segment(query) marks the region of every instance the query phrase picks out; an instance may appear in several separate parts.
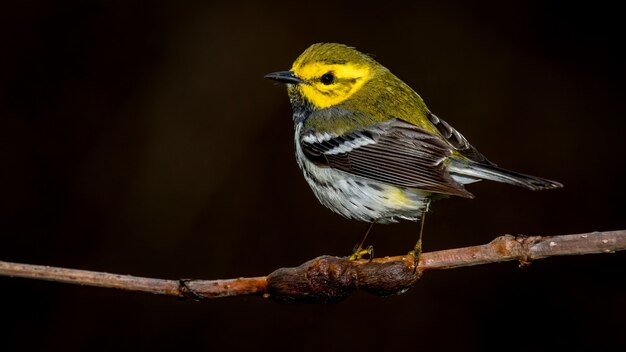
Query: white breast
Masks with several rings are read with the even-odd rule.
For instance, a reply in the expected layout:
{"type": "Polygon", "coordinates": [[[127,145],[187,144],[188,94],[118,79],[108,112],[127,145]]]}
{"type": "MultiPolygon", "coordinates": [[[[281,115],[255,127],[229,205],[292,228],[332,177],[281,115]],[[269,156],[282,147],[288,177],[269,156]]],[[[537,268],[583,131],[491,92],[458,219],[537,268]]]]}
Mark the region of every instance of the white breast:
{"type": "MultiPolygon", "coordinates": [[[[342,216],[368,222],[376,221],[378,223],[396,222],[400,218],[414,221],[418,219],[425,205],[425,193],[418,190],[402,188],[363,178],[338,170],[327,167],[321,167],[314,164],[307,159],[303,153],[300,143],[300,133],[303,125],[299,122],[296,126],[295,136],[296,158],[298,164],[302,171],[307,182],[320,202],[327,207],[342,216]]],[[[364,140],[356,139],[348,146],[342,145],[330,150],[338,154],[347,152],[347,147],[353,148],[374,142],[364,136],[364,140]]],[[[327,134],[309,135],[303,138],[325,138],[327,134]]]]}

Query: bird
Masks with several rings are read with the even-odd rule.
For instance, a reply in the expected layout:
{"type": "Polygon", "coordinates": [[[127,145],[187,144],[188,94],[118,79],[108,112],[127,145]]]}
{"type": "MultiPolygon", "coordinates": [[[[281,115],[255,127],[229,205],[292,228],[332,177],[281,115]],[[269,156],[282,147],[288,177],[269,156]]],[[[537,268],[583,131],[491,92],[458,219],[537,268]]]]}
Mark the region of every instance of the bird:
{"type": "Polygon", "coordinates": [[[401,220],[420,222],[418,241],[410,253],[414,256],[416,268],[421,253],[424,219],[432,201],[451,196],[474,198],[464,186],[481,180],[489,180],[522,187],[531,190],[555,189],[563,187],[562,183],[503,169],[490,161],[467,141],[465,137],[448,123],[431,112],[422,99],[415,91],[372,57],[346,45],[335,43],[318,43],[310,46],[295,60],[290,70],[268,73],[265,78],[286,84],[293,115],[296,161],[313,193],[324,206],[346,218],[362,221],[370,224],[364,238],[354,249],[350,259],[355,260],[367,255],[373,257],[373,247],[362,248],[373,225],[391,223],[401,220]]]}

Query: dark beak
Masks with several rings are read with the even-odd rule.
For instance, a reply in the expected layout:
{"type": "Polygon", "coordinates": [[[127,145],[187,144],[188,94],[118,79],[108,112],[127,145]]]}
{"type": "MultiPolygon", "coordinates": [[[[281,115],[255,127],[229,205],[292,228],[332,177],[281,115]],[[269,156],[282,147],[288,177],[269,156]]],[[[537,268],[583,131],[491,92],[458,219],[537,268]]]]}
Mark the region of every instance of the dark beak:
{"type": "Polygon", "coordinates": [[[275,80],[282,83],[289,84],[298,84],[305,83],[307,82],[299,78],[291,71],[279,71],[281,72],[276,72],[265,75],[264,78],[275,80]]]}

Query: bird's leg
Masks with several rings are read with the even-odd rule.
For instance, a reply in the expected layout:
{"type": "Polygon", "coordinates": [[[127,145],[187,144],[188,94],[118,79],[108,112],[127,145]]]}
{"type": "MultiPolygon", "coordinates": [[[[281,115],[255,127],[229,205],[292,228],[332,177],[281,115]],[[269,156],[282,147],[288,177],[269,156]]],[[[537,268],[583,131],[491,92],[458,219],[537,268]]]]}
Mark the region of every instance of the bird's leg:
{"type": "Polygon", "coordinates": [[[416,271],[422,251],[422,237],[424,226],[426,214],[429,210],[430,203],[430,199],[428,199],[422,212],[422,215],[420,221],[420,228],[419,233],[418,240],[410,254],[412,254],[414,258],[414,272],[416,271]]]}
{"type": "Polygon", "coordinates": [[[371,222],[368,227],[368,228],[364,236],[360,242],[355,246],[351,255],[348,259],[351,261],[362,259],[363,257],[367,255],[371,261],[373,258],[373,245],[367,246],[364,250],[363,246],[372,228],[376,221],[371,222]]]}

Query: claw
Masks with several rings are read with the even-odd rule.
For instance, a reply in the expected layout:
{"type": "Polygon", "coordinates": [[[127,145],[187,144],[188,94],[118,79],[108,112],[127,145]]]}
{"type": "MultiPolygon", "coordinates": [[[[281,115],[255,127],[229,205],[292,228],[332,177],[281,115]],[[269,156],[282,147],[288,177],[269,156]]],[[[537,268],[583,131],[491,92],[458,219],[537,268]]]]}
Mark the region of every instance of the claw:
{"type": "Polygon", "coordinates": [[[419,235],[418,240],[413,249],[409,254],[413,256],[414,260],[414,264],[413,275],[417,272],[419,262],[422,252],[422,236],[423,232],[426,213],[428,212],[430,205],[430,200],[428,200],[423,210],[421,219],[420,224],[419,235]]]}
{"type": "Polygon", "coordinates": [[[372,245],[370,245],[364,249],[359,246],[355,249],[353,253],[348,259],[348,260],[353,261],[363,259],[363,257],[367,256],[370,262],[372,261],[374,254],[374,249],[372,245]]]}
{"type": "Polygon", "coordinates": [[[414,267],[413,268],[413,273],[414,275],[417,271],[418,266],[422,251],[421,246],[421,241],[419,241],[416,245],[414,250],[410,251],[409,254],[413,256],[414,264],[413,262],[414,267]]]}
{"type": "Polygon", "coordinates": [[[372,228],[376,221],[370,223],[366,232],[364,236],[360,242],[354,247],[352,255],[348,258],[350,261],[361,260],[365,255],[369,256],[370,263],[373,258],[373,247],[374,246],[370,245],[363,250],[363,246],[372,228]]]}

